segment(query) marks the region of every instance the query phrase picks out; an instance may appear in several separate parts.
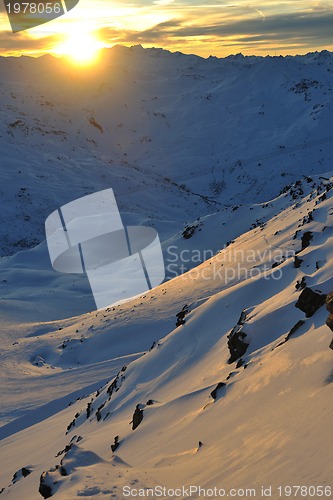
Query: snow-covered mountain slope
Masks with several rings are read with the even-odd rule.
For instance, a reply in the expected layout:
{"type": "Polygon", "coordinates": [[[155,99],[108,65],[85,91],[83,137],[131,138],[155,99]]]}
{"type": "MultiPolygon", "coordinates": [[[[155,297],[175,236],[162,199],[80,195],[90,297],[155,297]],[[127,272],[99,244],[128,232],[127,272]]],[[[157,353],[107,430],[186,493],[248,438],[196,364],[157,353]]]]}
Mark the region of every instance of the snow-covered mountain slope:
{"type": "MultiPolygon", "coordinates": [[[[272,498],[280,498],[278,486],[299,485],[330,488],[331,474],[330,430],[332,373],[331,333],[326,324],[325,295],[333,290],[332,167],[332,139],[330,135],[333,57],[328,51],[291,58],[201,58],[152,49],[117,47],[103,54],[103,64],[90,75],[71,69],[55,59],[1,58],[0,157],[1,234],[0,285],[1,328],[0,485],[3,497],[37,499],[50,493],[61,500],[85,497],[126,498],[124,487],[138,488],[197,486],[208,488],[255,488],[259,499],[262,486],[273,486],[272,498]],[[53,272],[44,239],[44,219],[54,210],[77,197],[112,186],[125,223],[156,226],[162,240],[168,281],[125,304],[96,312],[86,277],[53,272]],[[132,431],[132,416],[139,427],[132,431]]],[[[309,499],[314,490],[302,490],[309,499]]]]}
{"type": "Polygon", "coordinates": [[[265,202],[277,196],[283,187],[299,178],[301,174],[310,175],[328,170],[333,156],[331,126],[333,87],[333,55],[326,51],[292,58],[231,56],[225,59],[205,59],[157,49],[127,48],[119,46],[105,51],[98,66],[88,70],[69,67],[64,61],[47,56],[37,59],[25,58],[0,58],[1,83],[0,90],[0,123],[1,195],[3,202],[1,217],[1,254],[6,255],[37,244],[44,240],[43,223],[48,215],[64,203],[88,193],[112,186],[123,214],[130,223],[150,223],[157,227],[163,240],[171,236],[185,224],[214,211],[224,204],[233,205],[246,202],[265,202]]]}
{"type": "MultiPolygon", "coordinates": [[[[296,483],[308,486],[330,486],[331,472],[330,432],[332,367],[331,334],[325,323],[327,312],[322,306],[309,318],[305,312],[313,303],[313,298],[299,309],[294,305],[310,286],[318,298],[332,290],[333,231],[331,224],[333,190],[331,181],[316,178],[297,183],[298,194],[287,192],[272,202],[288,206],[266,223],[243,234],[220,253],[191,271],[160,286],[143,296],[117,308],[66,321],[60,331],[39,331],[31,332],[15,346],[27,394],[33,394],[33,378],[39,381],[39,392],[53,391],[52,383],[62,378],[71,387],[71,372],[83,378],[98,369],[102,386],[94,396],[82,389],[78,402],[78,391],[67,408],[68,400],[59,401],[53,408],[43,407],[22,419],[3,426],[0,432],[3,438],[1,471],[4,496],[37,498],[41,473],[46,472],[42,484],[50,486],[56,497],[65,499],[95,495],[124,498],[127,486],[132,488],[198,486],[205,488],[255,488],[258,492],[262,485],[282,486],[296,483]],[[137,404],[143,412],[143,420],[135,430],[129,425],[137,404]],[[12,475],[23,467],[32,473],[11,485],[12,475]],[[175,328],[178,313],[183,310],[184,323],[175,328]],[[111,448],[117,435],[120,444],[113,454],[111,448]],[[231,331],[239,341],[229,339],[231,331]],[[230,269],[236,270],[231,280],[230,269]],[[105,385],[105,376],[109,373],[109,380],[105,385]]],[[[13,352],[9,359],[17,366],[13,352]]]]}

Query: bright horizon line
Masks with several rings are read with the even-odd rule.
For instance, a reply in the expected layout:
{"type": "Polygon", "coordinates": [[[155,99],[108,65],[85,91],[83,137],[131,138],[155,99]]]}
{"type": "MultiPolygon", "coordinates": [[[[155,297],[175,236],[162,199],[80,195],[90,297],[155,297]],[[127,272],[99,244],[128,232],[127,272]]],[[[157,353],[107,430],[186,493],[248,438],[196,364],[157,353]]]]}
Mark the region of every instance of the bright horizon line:
{"type": "MultiPolygon", "coordinates": [[[[238,53],[257,56],[302,55],[311,52],[326,50],[333,51],[333,5],[328,4],[326,0],[302,0],[261,0],[259,7],[250,0],[159,0],[138,0],[134,3],[127,4],[116,0],[82,0],[68,13],[54,20],[28,30],[12,33],[7,15],[0,0],[0,54],[6,56],[16,56],[25,55],[34,57],[49,54],[56,54],[64,44],[68,44],[68,38],[90,39],[101,48],[109,48],[119,44],[130,46],[141,44],[144,48],[161,47],[167,50],[206,57],[211,55],[219,58],[238,53]]],[[[80,46],[78,42],[76,49],[79,53],[80,46]]]]}
{"type": "MultiPolygon", "coordinates": [[[[172,54],[177,53],[181,53],[186,56],[195,56],[204,59],[212,58],[223,59],[234,56],[240,55],[245,58],[250,57],[257,57],[261,58],[270,57],[291,57],[304,56],[317,53],[326,52],[333,54],[333,47],[331,50],[324,48],[319,50],[315,49],[302,52],[283,54],[274,53],[260,54],[253,53],[245,54],[241,52],[231,52],[230,54],[219,56],[212,54],[205,56],[192,52],[184,52],[181,50],[174,50],[160,46],[148,46],[144,47],[141,43],[129,45],[131,44],[116,43],[111,46],[105,46],[98,48],[99,52],[111,50],[117,47],[122,47],[128,49],[138,47],[142,47],[143,50],[149,50],[153,49],[166,51],[172,54]]],[[[24,57],[38,59],[47,56],[60,60],[67,58],[66,54],[61,54],[51,51],[39,52],[41,53],[33,54],[18,53],[14,55],[12,54],[0,54],[0,58],[20,58],[24,57]]]]}

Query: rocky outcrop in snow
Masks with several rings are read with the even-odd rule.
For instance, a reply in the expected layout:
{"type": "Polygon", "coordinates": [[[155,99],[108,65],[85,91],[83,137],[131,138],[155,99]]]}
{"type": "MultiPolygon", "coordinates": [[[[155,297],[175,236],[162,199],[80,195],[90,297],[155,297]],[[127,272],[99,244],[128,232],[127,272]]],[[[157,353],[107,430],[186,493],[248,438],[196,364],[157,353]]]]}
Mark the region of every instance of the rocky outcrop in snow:
{"type": "Polygon", "coordinates": [[[243,310],[239,319],[237,323],[228,336],[228,340],[227,344],[230,352],[230,357],[227,362],[230,364],[242,357],[246,353],[249,343],[245,342],[246,334],[242,329],[246,318],[246,314],[244,310],[243,310]]]}
{"type": "Polygon", "coordinates": [[[326,295],[315,291],[307,287],[306,286],[300,295],[298,300],[294,307],[296,307],[305,313],[307,318],[311,317],[320,307],[325,304],[326,295]]]}

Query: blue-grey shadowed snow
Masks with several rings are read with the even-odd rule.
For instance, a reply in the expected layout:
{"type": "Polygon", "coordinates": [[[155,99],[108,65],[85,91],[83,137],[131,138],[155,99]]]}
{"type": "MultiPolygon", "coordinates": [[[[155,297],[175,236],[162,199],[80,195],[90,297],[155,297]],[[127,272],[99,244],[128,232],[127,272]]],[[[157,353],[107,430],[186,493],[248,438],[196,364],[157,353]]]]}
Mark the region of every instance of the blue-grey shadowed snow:
{"type": "Polygon", "coordinates": [[[87,396],[97,390],[108,382],[110,378],[106,378],[99,381],[82,388],[82,389],[75,391],[61,398],[52,401],[40,407],[30,411],[13,421],[1,427],[0,428],[0,440],[4,439],[8,437],[32,426],[60,412],[67,407],[68,407],[69,403],[72,403],[83,396],[87,396]]]}

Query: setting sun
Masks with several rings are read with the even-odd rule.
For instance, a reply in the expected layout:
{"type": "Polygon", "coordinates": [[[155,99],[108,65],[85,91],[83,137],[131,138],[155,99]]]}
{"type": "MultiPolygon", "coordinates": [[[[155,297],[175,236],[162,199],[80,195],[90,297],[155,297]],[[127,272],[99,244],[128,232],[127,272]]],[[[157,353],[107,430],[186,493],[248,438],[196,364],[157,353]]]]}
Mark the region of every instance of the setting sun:
{"type": "Polygon", "coordinates": [[[98,53],[102,46],[102,43],[97,39],[89,32],[76,32],[69,36],[59,47],[57,51],[58,54],[69,58],[77,64],[84,65],[89,64],[93,62],[97,59],[98,53]]]}

